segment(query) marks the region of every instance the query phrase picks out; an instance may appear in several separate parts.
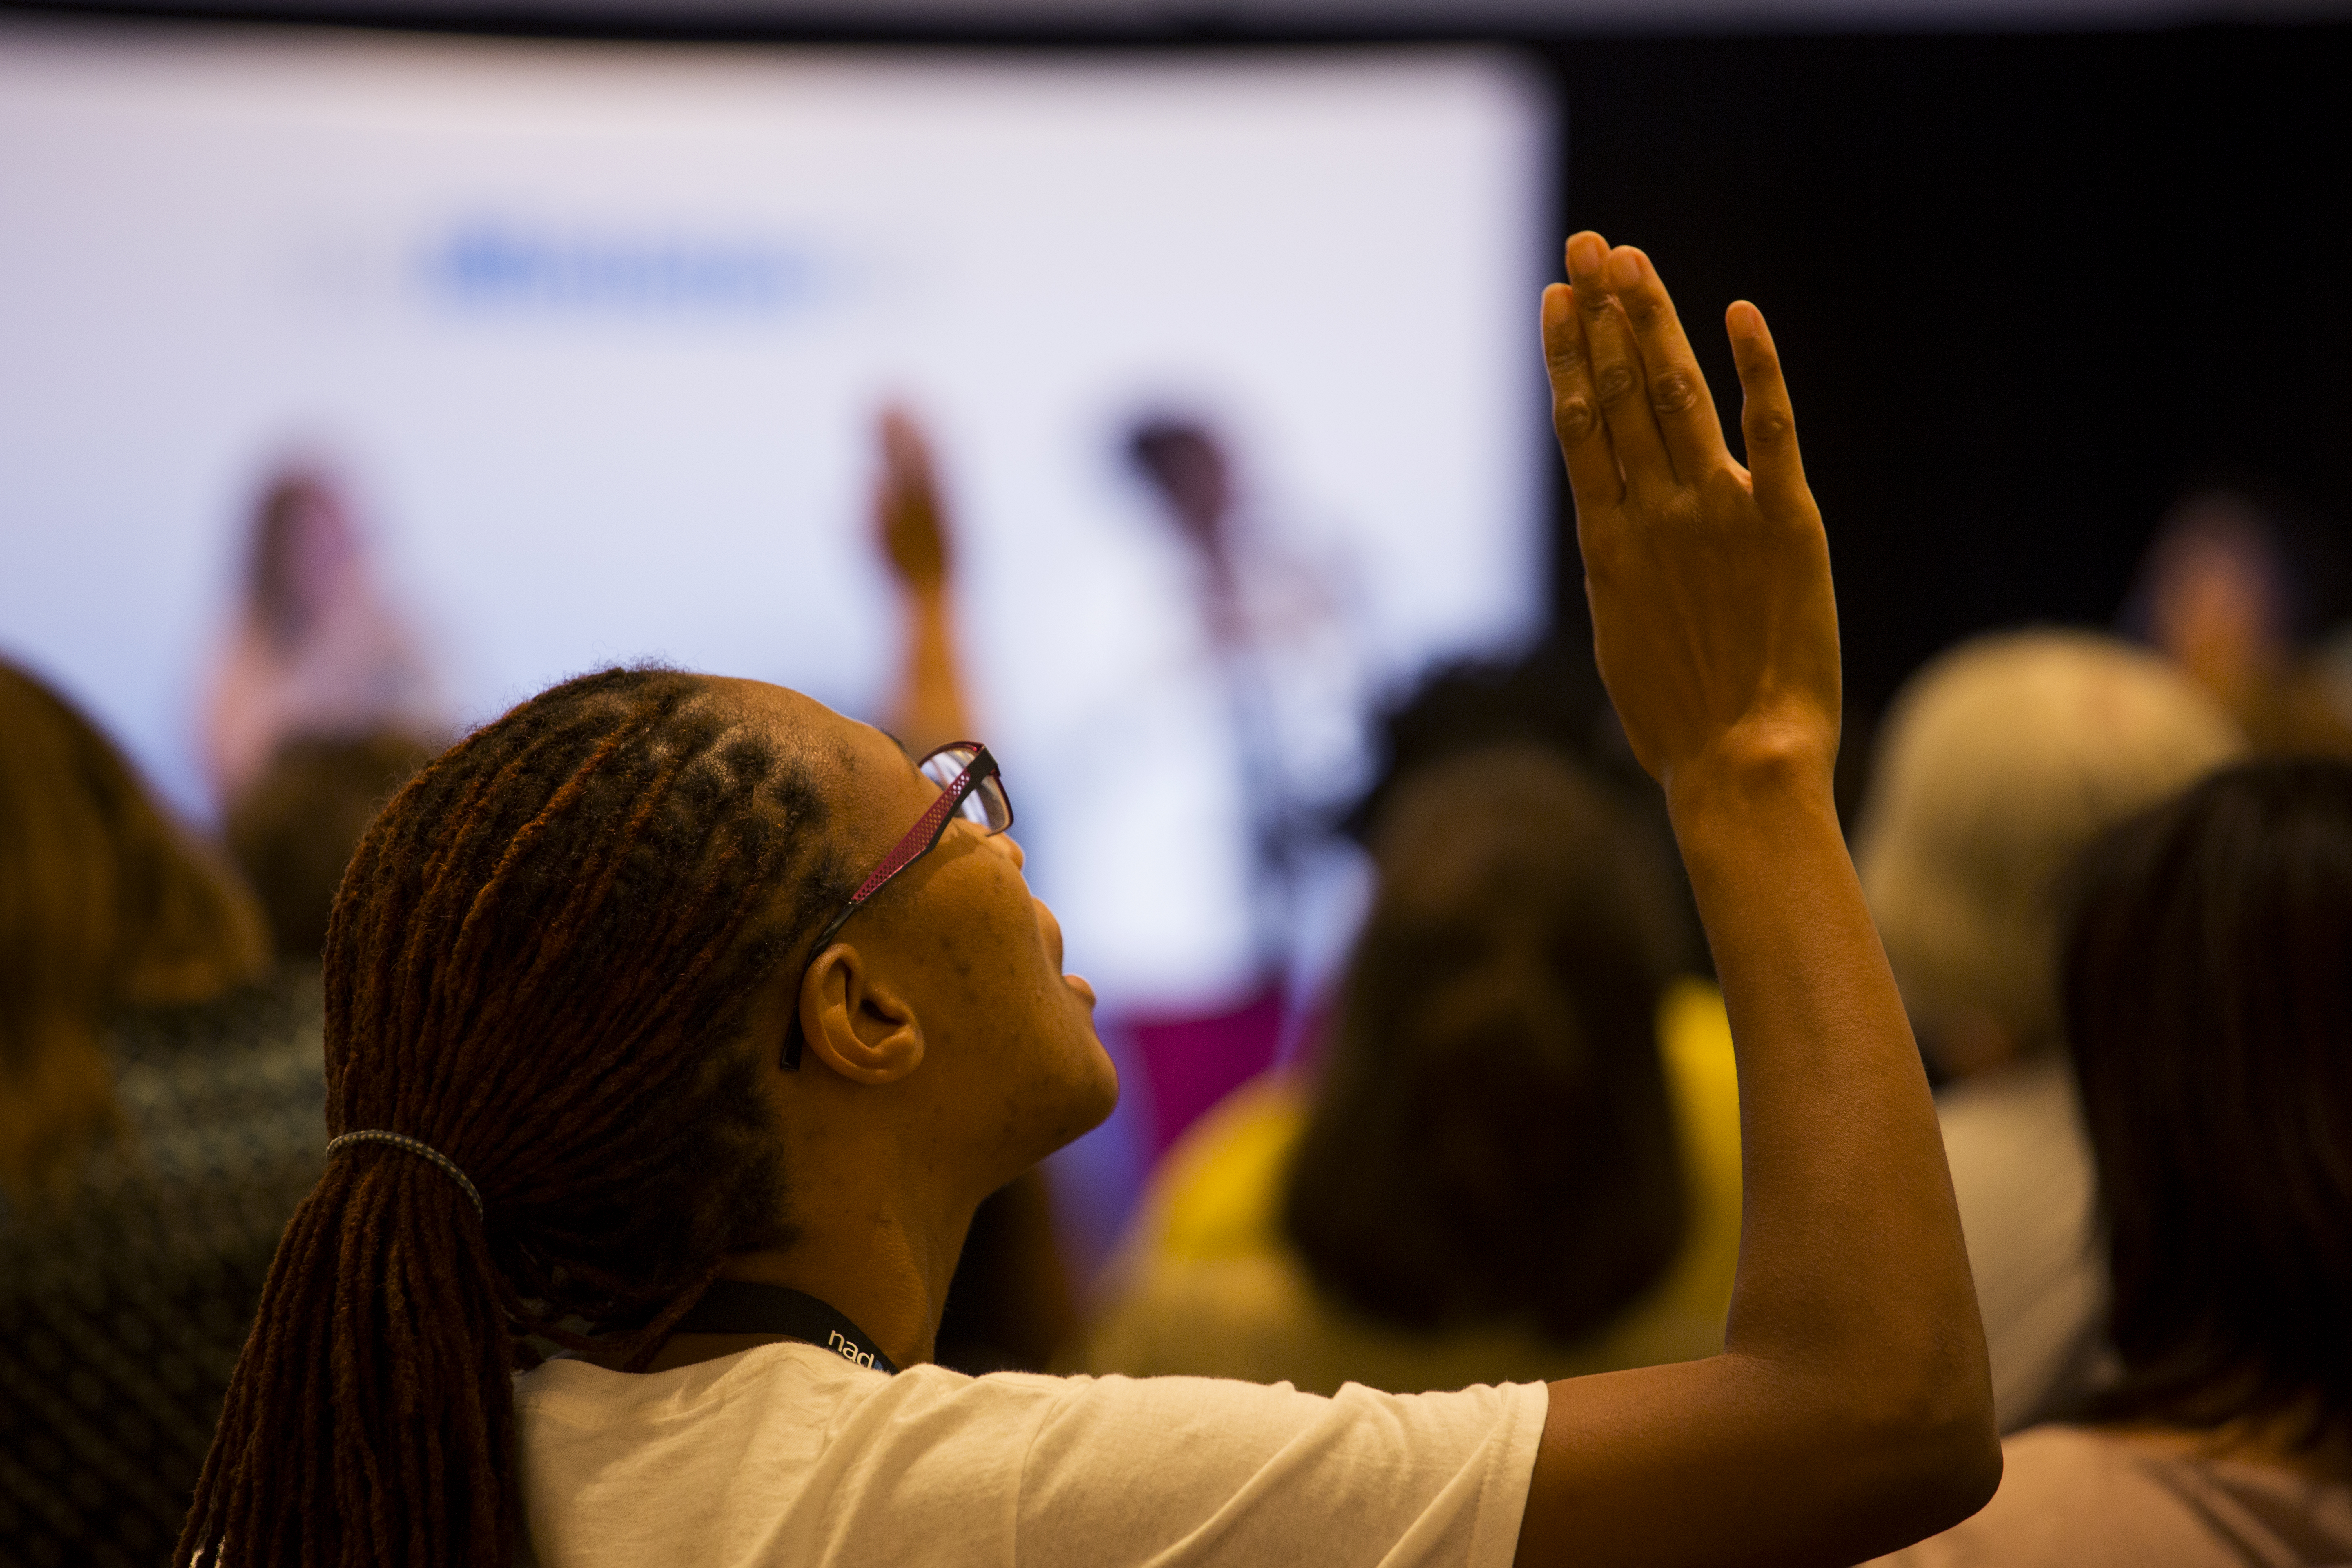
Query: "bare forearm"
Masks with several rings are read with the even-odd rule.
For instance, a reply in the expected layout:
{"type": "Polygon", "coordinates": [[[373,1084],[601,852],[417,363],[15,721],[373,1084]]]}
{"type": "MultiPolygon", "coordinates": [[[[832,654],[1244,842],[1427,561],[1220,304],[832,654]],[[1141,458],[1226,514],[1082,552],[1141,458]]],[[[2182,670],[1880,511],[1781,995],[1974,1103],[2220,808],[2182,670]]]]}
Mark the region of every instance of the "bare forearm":
{"type": "Polygon", "coordinates": [[[1978,1321],[1927,1089],[1837,826],[1822,769],[1818,778],[1677,779],[1669,798],[1730,1012],[1739,1068],[1744,1176],[1742,1251],[1724,1354],[1700,1361],[1557,1383],[1521,1540],[1520,1563],[1840,1564],[1874,1555],[1956,1521],[1989,1493],[1997,1458],[1978,1321]]]}
{"type": "Polygon", "coordinates": [[[1981,1363],[1980,1332],[1934,1109],[1906,1019],[1841,837],[1825,781],[1795,768],[1675,778],[1669,801],[1723,986],[1739,1062],[1744,1194],[1742,1258],[1726,1342],[1732,1352],[1815,1360],[1846,1376],[1884,1363],[1880,1385],[1895,1392],[1981,1363]]]}

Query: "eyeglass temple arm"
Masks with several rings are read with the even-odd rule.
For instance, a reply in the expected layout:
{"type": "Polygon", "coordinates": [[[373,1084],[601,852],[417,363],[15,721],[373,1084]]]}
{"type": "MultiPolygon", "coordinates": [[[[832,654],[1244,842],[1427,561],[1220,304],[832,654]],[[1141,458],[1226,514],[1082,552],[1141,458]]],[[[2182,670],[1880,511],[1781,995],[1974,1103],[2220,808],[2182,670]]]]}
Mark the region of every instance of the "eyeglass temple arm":
{"type": "MultiPolygon", "coordinates": [[[[876,868],[810,946],[808,963],[822,952],[854,912],[903,870],[937,844],[954,813],[982,779],[995,773],[993,760],[982,746],[973,760],[939,796],[883,861],[876,868]]],[[[798,1070],[803,1050],[796,995],[789,1015],[780,1065],[786,1070],[798,1070]]]]}

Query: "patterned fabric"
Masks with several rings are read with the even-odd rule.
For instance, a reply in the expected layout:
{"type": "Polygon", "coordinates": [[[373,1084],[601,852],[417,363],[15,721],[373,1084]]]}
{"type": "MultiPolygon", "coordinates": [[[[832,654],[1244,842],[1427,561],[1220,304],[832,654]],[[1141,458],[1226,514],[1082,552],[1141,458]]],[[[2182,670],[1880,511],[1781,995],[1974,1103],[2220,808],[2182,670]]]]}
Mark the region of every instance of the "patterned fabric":
{"type": "Polygon", "coordinates": [[[89,1163],[68,1200],[43,1206],[0,1202],[0,1566],[163,1564],[176,1538],[280,1232],[323,1163],[322,994],[316,971],[286,975],[213,1004],[141,1014],[122,1022],[110,1040],[129,1137],[89,1163]]]}

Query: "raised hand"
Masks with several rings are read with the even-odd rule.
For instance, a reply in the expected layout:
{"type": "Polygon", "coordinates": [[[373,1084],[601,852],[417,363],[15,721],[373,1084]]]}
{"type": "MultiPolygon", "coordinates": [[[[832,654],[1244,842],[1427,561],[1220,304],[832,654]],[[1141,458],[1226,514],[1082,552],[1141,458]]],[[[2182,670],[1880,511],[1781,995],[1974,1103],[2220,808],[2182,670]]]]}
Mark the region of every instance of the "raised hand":
{"type": "Polygon", "coordinates": [[[904,645],[898,685],[885,711],[884,721],[898,740],[919,754],[949,741],[969,738],[971,729],[953,624],[951,599],[952,552],[945,518],[946,510],[929,445],[919,426],[902,406],[885,406],[877,421],[881,466],[873,496],[876,538],[902,588],[904,645]]]}
{"type": "Polygon", "coordinates": [[[1720,1356],[1554,1383],[1517,1549],[1521,1568],[1856,1563],[1942,1528],[1981,1505],[2000,1474],[1981,1331],[1933,1106],[1897,993],[1844,848],[1830,793],[1839,721],[1838,639],[1825,538],[1798,458],[1792,416],[1771,341],[1754,306],[1734,303],[1727,319],[1746,397],[1743,424],[1752,473],[1727,452],[1711,399],[1665,291],[1645,256],[1586,232],[1568,242],[1570,283],[1547,289],[1541,311],[1557,429],[1572,481],[1600,667],[1638,757],[1663,784],[1724,994],[1738,1063],[1743,1198],[1740,1261],[1720,1356]]]}
{"type": "Polygon", "coordinates": [[[940,495],[928,445],[919,426],[905,409],[893,405],[884,410],[877,423],[882,468],[876,488],[874,507],[877,535],[896,574],[908,587],[919,592],[943,588],[951,566],[940,495]]]}
{"type": "Polygon", "coordinates": [[[1552,284],[1542,296],[1542,325],[1556,430],[1570,478],[1600,668],[1637,757],[1675,798],[1685,782],[1754,766],[1797,769],[1826,793],[1837,742],[1840,706],[1838,637],[1825,536],[1801,468],[1790,402],[1772,341],[1759,311],[1745,300],[1729,306],[1726,320],[1745,396],[1742,425],[1749,467],[1727,451],[1714,403],[1661,279],[1643,252],[1586,231],[1568,240],[1569,284],[1552,284]]]}

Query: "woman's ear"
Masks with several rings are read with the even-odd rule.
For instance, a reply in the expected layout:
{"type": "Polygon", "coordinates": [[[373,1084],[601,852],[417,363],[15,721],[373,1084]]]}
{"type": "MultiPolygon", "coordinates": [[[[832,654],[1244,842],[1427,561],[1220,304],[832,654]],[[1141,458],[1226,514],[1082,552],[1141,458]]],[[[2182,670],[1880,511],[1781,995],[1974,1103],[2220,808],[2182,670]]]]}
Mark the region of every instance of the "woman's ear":
{"type": "Polygon", "coordinates": [[[815,957],[803,976],[798,999],[800,1022],[808,1051],[845,1079],[863,1084],[878,1085],[899,1081],[921,1065],[925,1050],[924,1036],[911,1003],[901,990],[883,980],[850,942],[835,942],[815,957]]]}

